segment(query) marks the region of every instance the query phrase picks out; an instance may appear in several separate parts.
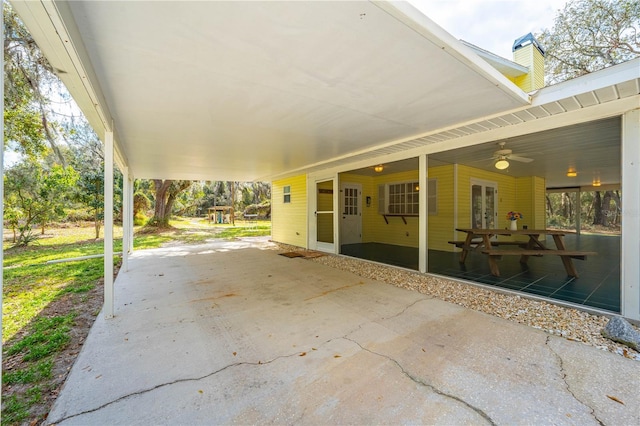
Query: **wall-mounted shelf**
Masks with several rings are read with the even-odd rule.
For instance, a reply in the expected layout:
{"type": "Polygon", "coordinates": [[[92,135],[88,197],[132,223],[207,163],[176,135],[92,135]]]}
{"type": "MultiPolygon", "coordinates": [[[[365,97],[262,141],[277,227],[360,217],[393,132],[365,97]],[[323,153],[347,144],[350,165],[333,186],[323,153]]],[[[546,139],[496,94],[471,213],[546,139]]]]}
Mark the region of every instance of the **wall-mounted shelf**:
{"type": "Polygon", "coordinates": [[[413,214],[384,214],[382,215],[387,225],[388,223],[389,225],[388,217],[400,217],[403,221],[405,225],[407,224],[406,217],[419,217],[419,215],[413,214]]]}

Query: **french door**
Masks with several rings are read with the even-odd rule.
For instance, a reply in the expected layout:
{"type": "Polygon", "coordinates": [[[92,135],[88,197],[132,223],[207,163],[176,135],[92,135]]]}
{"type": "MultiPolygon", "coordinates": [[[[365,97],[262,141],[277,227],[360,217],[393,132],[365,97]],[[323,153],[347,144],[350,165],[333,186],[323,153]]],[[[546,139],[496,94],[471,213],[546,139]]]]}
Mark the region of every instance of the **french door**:
{"type": "Polygon", "coordinates": [[[497,225],[497,183],[493,182],[471,179],[471,227],[475,229],[495,229],[497,225]]]}

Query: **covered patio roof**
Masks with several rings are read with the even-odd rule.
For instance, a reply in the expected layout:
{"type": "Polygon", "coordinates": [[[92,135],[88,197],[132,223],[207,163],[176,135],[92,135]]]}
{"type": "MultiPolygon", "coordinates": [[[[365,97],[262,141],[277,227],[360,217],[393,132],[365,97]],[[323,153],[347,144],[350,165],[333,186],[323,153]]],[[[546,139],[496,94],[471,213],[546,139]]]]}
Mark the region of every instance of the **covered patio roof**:
{"type": "Polygon", "coordinates": [[[107,130],[115,133],[116,160],[138,178],[253,180],[265,179],[332,161],[462,123],[528,106],[530,97],[464,45],[408,4],[380,2],[111,2],[13,1],[13,5],[101,138],[107,130]]]}

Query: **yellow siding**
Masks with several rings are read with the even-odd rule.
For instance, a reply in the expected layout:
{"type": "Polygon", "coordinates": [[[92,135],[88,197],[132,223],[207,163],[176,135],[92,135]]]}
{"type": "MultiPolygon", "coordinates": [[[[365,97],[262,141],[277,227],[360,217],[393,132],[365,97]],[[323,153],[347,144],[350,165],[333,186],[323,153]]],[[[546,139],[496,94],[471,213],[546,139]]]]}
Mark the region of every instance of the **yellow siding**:
{"type": "Polygon", "coordinates": [[[546,191],[544,178],[532,176],[530,177],[524,177],[516,179],[517,191],[517,205],[519,210],[523,215],[524,219],[519,222],[519,226],[526,225],[531,229],[543,229],[546,227],[545,206],[545,201],[546,191]]]}
{"type": "Polygon", "coordinates": [[[301,247],[307,248],[307,183],[306,174],[294,177],[275,181],[272,182],[272,240],[301,247]],[[283,198],[283,189],[286,185],[291,187],[291,203],[284,203],[283,198]]]}
{"type": "Polygon", "coordinates": [[[419,170],[411,171],[381,176],[373,178],[373,189],[374,195],[371,209],[375,214],[373,220],[372,241],[382,243],[413,247],[419,247],[419,217],[404,216],[407,222],[406,226],[400,217],[388,217],[389,224],[385,223],[384,217],[378,213],[378,185],[397,182],[415,181],[419,181],[419,170]]]}
{"type": "Polygon", "coordinates": [[[544,58],[540,51],[532,44],[531,44],[519,49],[514,52],[514,62],[529,68],[529,72],[522,76],[517,77],[512,80],[516,85],[526,92],[530,92],[538,89],[544,87],[544,58]]]}
{"type": "Polygon", "coordinates": [[[545,86],[544,77],[544,56],[536,49],[534,49],[534,70],[533,83],[534,85],[532,90],[536,90],[541,88],[545,86]]]}
{"type": "MultiPolygon", "coordinates": [[[[389,225],[385,221],[383,216],[378,213],[378,186],[387,183],[410,181],[418,181],[420,173],[416,170],[396,174],[377,177],[370,177],[345,173],[340,175],[340,183],[357,183],[362,185],[363,197],[362,242],[376,242],[414,247],[418,247],[419,241],[419,217],[405,216],[407,222],[406,226],[400,217],[388,217],[389,225]],[[371,207],[366,207],[366,196],[371,197],[371,207]]],[[[429,215],[429,247],[433,249],[451,250],[446,241],[451,240],[454,234],[454,190],[453,166],[443,166],[428,169],[429,180],[434,177],[437,181],[437,206],[438,210],[436,215],[429,215]]]]}
{"type": "Polygon", "coordinates": [[[526,92],[530,92],[532,89],[532,72],[531,66],[533,62],[532,54],[531,50],[534,46],[530,45],[529,46],[519,49],[514,52],[514,62],[529,68],[529,72],[522,76],[517,77],[513,80],[516,85],[526,92]]]}
{"type": "Polygon", "coordinates": [[[446,242],[455,238],[454,230],[455,228],[454,216],[455,212],[454,193],[454,165],[448,165],[446,166],[433,167],[428,169],[428,175],[429,179],[437,179],[437,214],[428,216],[428,248],[437,250],[450,251],[454,247],[446,242]]]}
{"type": "Polygon", "coordinates": [[[535,223],[532,225],[537,229],[546,229],[546,180],[541,177],[533,177],[534,208],[534,213],[535,223]]]}
{"type": "MultiPolygon", "coordinates": [[[[462,228],[466,228],[471,226],[471,179],[478,179],[496,183],[498,192],[498,201],[496,221],[497,228],[506,228],[509,224],[506,218],[506,213],[513,210],[517,211],[518,207],[516,201],[516,187],[515,178],[497,173],[482,170],[466,166],[458,165],[458,198],[457,227],[462,228]]],[[[465,235],[459,232],[455,239],[462,239],[465,235]]],[[[452,244],[448,250],[452,250],[452,244]]]]}

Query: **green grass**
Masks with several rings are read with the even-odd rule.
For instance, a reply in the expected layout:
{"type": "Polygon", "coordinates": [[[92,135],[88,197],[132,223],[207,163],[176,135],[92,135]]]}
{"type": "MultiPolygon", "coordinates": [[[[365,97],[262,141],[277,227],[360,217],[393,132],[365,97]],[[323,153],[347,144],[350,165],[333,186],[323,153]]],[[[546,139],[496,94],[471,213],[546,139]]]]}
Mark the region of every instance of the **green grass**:
{"type": "Polygon", "coordinates": [[[53,360],[45,360],[31,365],[27,368],[8,372],[3,374],[3,383],[8,385],[21,384],[26,384],[35,383],[46,379],[50,379],[52,376],[53,360]]]}
{"type": "Polygon", "coordinates": [[[43,359],[64,348],[70,339],[69,332],[74,318],[76,314],[73,312],[63,316],[45,317],[40,317],[36,318],[30,328],[30,332],[24,337],[6,349],[6,354],[11,356],[22,352],[24,361],[37,361],[43,359]]]}
{"type": "Polygon", "coordinates": [[[271,224],[262,224],[259,223],[254,225],[247,225],[223,228],[216,234],[216,237],[221,238],[228,238],[226,239],[244,237],[261,236],[265,236],[270,235],[271,231],[271,224]]]}
{"type": "Polygon", "coordinates": [[[8,397],[2,397],[2,424],[20,424],[30,416],[28,408],[36,402],[31,402],[29,397],[25,394],[25,395],[14,394],[8,397]]]}

